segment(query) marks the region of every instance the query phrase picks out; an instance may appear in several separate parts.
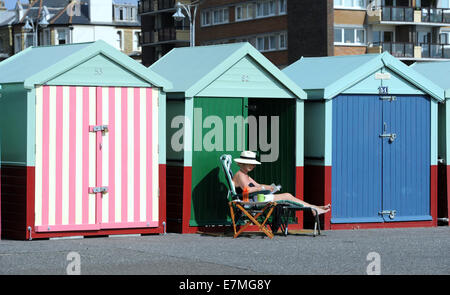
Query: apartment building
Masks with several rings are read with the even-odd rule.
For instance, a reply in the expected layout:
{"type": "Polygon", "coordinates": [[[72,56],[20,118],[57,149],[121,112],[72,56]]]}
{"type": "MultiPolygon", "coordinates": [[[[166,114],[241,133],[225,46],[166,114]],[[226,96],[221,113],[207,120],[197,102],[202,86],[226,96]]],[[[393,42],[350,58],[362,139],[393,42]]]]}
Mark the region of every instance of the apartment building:
{"type": "MultiPolygon", "coordinates": [[[[195,45],[208,45],[247,41],[259,50],[276,65],[282,68],[303,57],[345,55],[388,52],[408,64],[417,61],[429,61],[450,59],[450,0],[282,0],[209,0],[193,2],[198,4],[195,28],[195,45]]],[[[148,66],[175,46],[189,46],[189,24],[187,17],[184,23],[176,23],[172,16],[175,12],[176,0],[148,0],[141,2],[143,30],[143,57],[148,66]]]]}
{"type": "MultiPolygon", "coordinates": [[[[327,47],[322,39],[306,46],[300,39],[298,35],[311,30],[324,35],[323,31],[329,29],[328,35],[332,37],[333,31],[329,26],[318,24],[302,27],[298,26],[295,20],[296,17],[305,17],[311,19],[311,7],[303,4],[300,7],[300,1],[274,0],[255,0],[251,1],[233,0],[205,0],[201,1],[179,1],[183,3],[198,3],[198,7],[195,20],[195,45],[208,45],[248,41],[273,62],[281,67],[288,65],[290,60],[294,61],[299,58],[298,52],[303,52],[302,48],[309,46],[311,56],[319,52],[323,55],[328,55],[327,47]],[[290,9],[298,12],[295,16],[289,17],[288,13],[290,9]],[[287,42],[290,38],[294,40],[290,49],[287,42]],[[306,10],[297,8],[306,6],[306,10]]],[[[175,12],[176,0],[142,0],[139,4],[142,26],[142,47],[143,61],[144,65],[150,65],[174,47],[183,46],[189,46],[189,20],[187,16],[183,22],[175,22],[172,16],[175,12]]],[[[318,3],[312,6],[316,13],[315,19],[326,19],[331,13],[327,6],[332,9],[332,0],[321,1],[306,0],[301,2],[318,3]],[[317,17],[318,13],[322,17],[317,17]]],[[[328,46],[332,46],[331,38],[328,46]]]]}
{"type": "Polygon", "coordinates": [[[417,61],[429,61],[450,59],[450,0],[379,0],[375,1],[359,0],[334,0],[334,37],[335,55],[378,53],[386,51],[408,64],[417,61]]]}
{"type": "Polygon", "coordinates": [[[176,11],[175,7],[177,2],[189,4],[193,1],[183,0],[142,0],[138,2],[138,9],[141,20],[141,32],[142,62],[145,66],[149,66],[172,49],[175,47],[189,46],[190,38],[190,25],[187,16],[184,21],[178,22],[174,20],[173,15],[176,11]]]}

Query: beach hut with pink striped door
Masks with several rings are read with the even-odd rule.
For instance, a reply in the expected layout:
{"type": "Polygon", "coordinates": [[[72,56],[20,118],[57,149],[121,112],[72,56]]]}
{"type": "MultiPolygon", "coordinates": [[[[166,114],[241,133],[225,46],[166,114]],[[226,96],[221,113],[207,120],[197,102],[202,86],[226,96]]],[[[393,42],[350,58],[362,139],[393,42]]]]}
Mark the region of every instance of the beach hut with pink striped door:
{"type": "Polygon", "coordinates": [[[1,204],[3,238],[28,239],[68,236],[162,233],[165,229],[165,98],[164,89],[172,85],[167,80],[153,73],[136,61],[102,41],[90,43],[37,47],[31,47],[0,63],[0,114],[2,195],[1,204]]]}

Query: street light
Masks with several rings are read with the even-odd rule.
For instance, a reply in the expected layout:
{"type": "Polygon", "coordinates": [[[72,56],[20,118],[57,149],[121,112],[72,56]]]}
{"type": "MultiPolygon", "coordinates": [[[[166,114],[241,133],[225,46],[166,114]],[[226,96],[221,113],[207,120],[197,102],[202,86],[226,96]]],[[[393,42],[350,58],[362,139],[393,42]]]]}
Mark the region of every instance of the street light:
{"type": "Polygon", "coordinates": [[[176,21],[183,21],[185,17],[185,16],[182,11],[182,9],[185,11],[189,18],[190,26],[190,47],[194,47],[195,45],[195,21],[197,10],[200,0],[199,0],[189,3],[191,4],[186,4],[178,2],[177,3],[175,7],[176,11],[172,16],[175,20],[176,21]],[[194,8],[193,15],[192,14],[192,8],[194,8]]]}
{"type": "Polygon", "coordinates": [[[46,14],[44,12],[43,14],[40,21],[35,26],[35,21],[28,16],[26,16],[26,22],[23,28],[26,32],[33,32],[33,46],[38,46],[38,27],[46,28],[49,24],[46,18],[46,14]]]}

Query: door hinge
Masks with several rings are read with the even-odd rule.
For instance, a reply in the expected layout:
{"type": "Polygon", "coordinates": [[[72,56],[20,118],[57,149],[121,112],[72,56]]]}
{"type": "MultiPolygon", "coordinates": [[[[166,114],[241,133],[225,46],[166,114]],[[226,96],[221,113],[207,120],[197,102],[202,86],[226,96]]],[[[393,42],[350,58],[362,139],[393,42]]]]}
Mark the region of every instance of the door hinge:
{"type": "Polygon", "coordinates": [[[380,100],[387,101],[391,102],[396,100],[396,96],[380,96],[380,100]]]}

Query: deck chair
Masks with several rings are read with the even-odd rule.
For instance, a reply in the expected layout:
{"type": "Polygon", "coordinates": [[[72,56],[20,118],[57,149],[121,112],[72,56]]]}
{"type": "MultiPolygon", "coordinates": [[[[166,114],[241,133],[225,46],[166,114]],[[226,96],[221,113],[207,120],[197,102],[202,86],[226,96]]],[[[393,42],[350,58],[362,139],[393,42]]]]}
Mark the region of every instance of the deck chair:
{"type": "MultiPolygon", "coordinates": [[[[232,158],[231,155],[225,154],[220,157],[220,159],[227,183],[229,188],[227,197],[234,231],[234,237],[236,238],[240,234],[252,223],[258,226],[261,231],[271,238],[273,238],[273,232],[276,232],[280,226],[285,236],[288,234],[289,213],[293,211],[302,210],[314,210],[316,211],[314,229],[313,235],[316,236],[316,232],[320,235],[320,225],[319,216],[316,209],[304,206],[298,203],[285,200],[273,202],[242,202],[243,197],[242,194],[237,194],[235,188],[233,181],[233,173],[231,169],[232,158]],[[272,222],[270,232],[266,226],[267,221],[274,211],[277,206],[278,212],[274,222],[272,222]],[[244,217],[246,217],[252,222],[246,224],[237,231],[237,225],[239,220],[244,217]],[[261,224],[257,219],[261,216],[266,217],[261,224]]],[[[251,199],[254,195],[261,194],[268,194],[271,192],[267,190],[268,191],[260,191],[250,194],[249,198],[251,199]]]]}
{"type": "MultiPolygon", "coordinates": [[[[254,201],[244,202],[242,194],[237,194],[235,188],[233,181],[233,173],[231,169],[232,158],[231,155],[222,155],[220,159],[227,183],[229,188],[227,197],[234,231],[234,239],[248,228],[252,224],[256,225],[259,229],[261,231],[266,234],[269,238],[273,238],[273,232],[267,228],[267,222],[273,211],[276,206],[276,202],[252,202],[254,201]],[[249,221],[237,230],[239,222],[245,218],[249,220],[249,221]],[[261,222],[259,221],[260,217],[264,220],[261,222]]],[[[258,194],[269,194],[270,190],[265,190],[263,191],[259,191],[249,194],[249,199],[251,199],[258,194]]]]}

